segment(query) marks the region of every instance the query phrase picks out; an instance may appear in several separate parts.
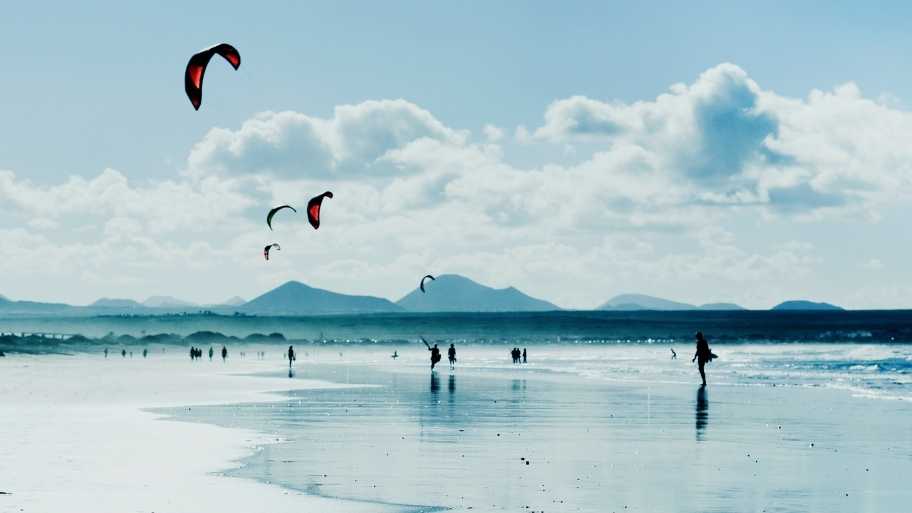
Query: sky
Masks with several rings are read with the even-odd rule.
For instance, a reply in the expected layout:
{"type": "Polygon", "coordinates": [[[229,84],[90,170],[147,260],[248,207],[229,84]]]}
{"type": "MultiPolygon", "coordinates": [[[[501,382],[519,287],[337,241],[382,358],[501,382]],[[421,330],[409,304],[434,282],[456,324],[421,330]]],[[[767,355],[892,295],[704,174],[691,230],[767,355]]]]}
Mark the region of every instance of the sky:
{"type": "Polygon", "coordinates": [[[291,278],[331,290],[397,299],[414,289],[423,274],[459,273],[494,287],[512,286],[565,308],[592,308],[620,293],[644,293],[697,304],[724,301],[765,309],[785,299],[815,299],[854,308],[912,308],[912,237],[906,229],[912,189],[912,75],[908,3],[726,2],[274,2],[242,3],[197,1],[191,4],[129,5],[122,2],[24,3],[6,7],[0,22],[0,255],[0,294],[12,298],[87,304],[100,297],[135,298],[165,294],[200,303],[254,297],[291,278]],[[236,45],[243,58],[238,72],[216,58],[206,72],[202,108],[195,112],[183,92],[183,72],[190,54],[222,40],[236,45]],[[319,231],[311,229],[303,215],[280,214],[271,233],[263,221],[269,207],[285,203],[300,206],[323,190],[332,190],[319,231]],[[262,246],[275,241],[283,248],[263,262],[262,246]]]}

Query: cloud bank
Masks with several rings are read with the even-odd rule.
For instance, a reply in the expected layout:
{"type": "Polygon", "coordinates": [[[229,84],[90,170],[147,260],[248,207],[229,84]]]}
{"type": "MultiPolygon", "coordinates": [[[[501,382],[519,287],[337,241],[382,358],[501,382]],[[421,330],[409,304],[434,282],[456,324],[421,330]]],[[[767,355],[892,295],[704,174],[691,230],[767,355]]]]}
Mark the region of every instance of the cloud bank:
{"type": "MultiPolygon", "coordinates": [[[[91,179],[72,177],[59,184],[37,185],[10,171],[0,172],[0,198],[10,211],[0,229],[0,257],[22,273],[4,295],[61,298],[56,290],[27,295],[35,276],[51,274],[69,292],[63,299],[89,301],[96,296],[175,294],[202,301],[240,294],[250,296],[291,277],[336,290],[399,297],[425,272],[460,272],[496,286],[513,285],[567,307],[592,307],[617,293],[637,291],[697,302],[735,300],[757,308],[804,291],[827,293],[821,269],[828,261],[812,241],[774,236],[776,223],[803,223],[832,230],[847,218],[876,222],[883,212],[907,200],[912,159],[912,115],[864,96],[853,83],[791,99],[764,89],[734,64],[721,64],[653,99],[627,103],[576,96],[555,100],[544,109],[541,126],[508,130],[479,119],[479,133],[448,126],[429,111],[402,99],[337,106],[329,119],[291,111],[260,113],[236,128],[213,128],[193,147],[182,170],[172,180],[131,184],[121,172],[106,169],[91,179]],[[270,234],[261,219],[272,204],[299,204],[328,188],[337,195],[324,206],[325,226],[315,233],[301,217],[286,216],[270,234]],[[283,253],[266,267],[259,256],[262,246],[274,238],[283,245],[283,253]],[[512,156],[534,147],[547,157],[532,165],[518,165],[512,156]],[[772,242],[761,246],[750,244],[744,229],[765,231],[772,242]]],[[[853,301],[877,303],[876,294],[853,301]]]]}

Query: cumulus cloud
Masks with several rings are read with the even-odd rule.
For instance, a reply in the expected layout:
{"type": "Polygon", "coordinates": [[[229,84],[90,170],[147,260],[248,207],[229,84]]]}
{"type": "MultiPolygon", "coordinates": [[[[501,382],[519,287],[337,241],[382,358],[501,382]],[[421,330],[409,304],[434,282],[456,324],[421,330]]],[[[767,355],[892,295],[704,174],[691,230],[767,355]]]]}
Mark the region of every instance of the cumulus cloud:
{"type": "Polygon", "coordinates": [[[268,174],[286,178],[319,178],[328,179],[352,176],[379,176],[396,174],[399,170],[389,164],[388,154],[426,140],[432,140],[458,146],[464,144],[467,134],[447,127],[427,111],[409,102],[401,100],[367,101],[359,104],[336,107],[333,118],[323,119],[296,112],[264,112],[247,121],[237,130],[218,128],[212,130],[193,148],[189,157],[187,171],[191,176],[268,174]]]}
{"type": "Polygon", "coordinates": [[[883,197],[908,188],[912,148],[899,142],[912,136],[912,115],[863,97],[854,83],[840,86],[830,92],[813,90],[806,99],[787,98],[761,88],[746,72],[733,64],[722,64],[703,72],[693,84],[677,84],[654,100],[631,103],[607,102],[576,96],[554,102],[546,110],[544,124],[532,132],[535,139],[554,142],[585,141],[616,151],[624,147],[638,147],[650,156],[652,172],[661,173],[682,187],[693,189],[694,200],[720,206],[760,205],[772,211],[805,214],[868,207],[883,197]]]}

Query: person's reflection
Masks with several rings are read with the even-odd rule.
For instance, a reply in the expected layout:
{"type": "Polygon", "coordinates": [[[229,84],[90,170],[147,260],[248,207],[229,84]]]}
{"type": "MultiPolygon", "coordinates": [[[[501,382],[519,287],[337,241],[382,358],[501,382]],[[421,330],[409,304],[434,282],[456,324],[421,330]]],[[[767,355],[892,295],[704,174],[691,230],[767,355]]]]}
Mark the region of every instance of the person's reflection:
{"type": "Polygon", "coordinates": [[[439,379],[436,373],[431,373],[430,382],[430,390],[432,395],[432,399],[436,399],[438,395],[440,387],[439,379]]]}
{"type": "Polygon", "coordinates": [[[696,441],[703,441],[704,437],[704,432],[707,426],[709,417],[708,408],[708,401],[705,385],[698,388],[696,396],[695,417],[696,441]]]}
{"type": "Polygon", "coordinates": [[[450,376],[449,374],[448,386],[448,390],[451,395],[455,392],[455,376],[451,374],[450,376]]]}

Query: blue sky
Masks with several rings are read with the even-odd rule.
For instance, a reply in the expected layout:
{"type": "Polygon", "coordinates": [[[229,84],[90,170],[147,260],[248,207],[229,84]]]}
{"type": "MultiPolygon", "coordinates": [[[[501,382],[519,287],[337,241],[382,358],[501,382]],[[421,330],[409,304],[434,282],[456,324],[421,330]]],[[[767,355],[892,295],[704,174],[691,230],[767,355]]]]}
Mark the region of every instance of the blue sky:
{"type": "MultiPolygon", "coordinates": [[[[912,82],[906,26],[912,7],[899,2],[866,7],[858,3],[743,3],[473,2],[461,3],[387,2],[265,3],[257,5],[199,2],[166,6],[92,2],[81,5],[20,4],[7,8],[0,22],[0,55],[4,63],[0,100],[0,168],[16,175],[0,196],[10,206],[0,228],[7,230],[6,261],[29,261],[0,291],[8,296],[86,302],[100,295],[134,297],[169,294],[210,302],[237,294],[250,297],[289,277],[344,291],[397,297],[413,286],[406,277],[426,272],[463,272],[498,287],[511,284],[569,307],[590,307],[620,292],[645,292],[693,302],[735,300],[758,308],[785,297],[810,297],[859,307],[912,305],[904,285],[912,276],[901,267],[912,251],[904,223],[910,212],[903,197],[909,168],[905,154],[861,132],[852,146],[831,126],[835,119],[857,129],[885,126],[884,136],[904,134],[912,82]],[[349,188],[365,211],[354,209],[339,226],[349,238],[326,240],[328,255],[294,254],[294,237],[316,237],[300,226],[282,242],[289,259],[264,270],[260,261],[224,259],[248,244],[257,248],[270,236],[259,227],[260,211],[292,189],[304,197],[330,187],[349,188]],[[560,233],[533,214],[548,202],[532,193],[550,188],[549,167],[596,175],[629,170],[636,147],[648,154],[652,185],[687,188],[689,195],[660,196],[642,189],[636,174],[618,182],[632,187],[589,227],[571,226],[560,233]],[[698,134],[705,153],[663,152],[688,135],[652,132],[642,124],[656,116],[674,123],[675,106],[656,99],[678,83],[698,88],[701,75],[721,68],[713,80],[737,82],[733,92],[759,98],[746,119],[713,118],[716,129],[698,134]],[[486,216],[461,232],[468,241],[456,247],[403,235],[373,252],[352,251],[360,227],[381,217],[434,218],[427,205],[389,207],[397,187],[409,191],[439,188],[441,209],[474,209],[486,216]],[[308,118],[272,118],[261,125],[276,132],[335,117],[342,105],[363,107],[354,114],[356,127],[322,135],[323,145],[342,139],[352,147],[333,147],[333,173],[317,169],[328,161],[267,144],[254,153],[223,159],[232,139],[247,141],[243,126],[263,111],[292,112],[308,118]],[[221,40],[240,49],[244,62],[237,73],[216,60],[207,72],[202,110],[195,113],[182,93],[182,72],[190,53],[221,40]],[[748,138],[743,169],[725,170],[725,184],[691,174],[686,160],[702,158],[704,167],[718,164],[740,134],[748,138]],[[132,208],[105,200],[77,202],[62,213],[21,204],[68,194],[134,196],[152,206],[132,208]],[[390,170],[377,164],[378,157],[426,137],[441,142],[466,169],[456,170],[412,149],[407,156],[387,154],[390,170]],[[12,247],[24,242],[64,254],[77,267],[50,280],[35,257],[12,247]],[[220,220],[183,207],[165,209],[171,200],[234,199],[237,206],[220,220]],[[694,264],[720,252],[745,263],[744,276],[720,278],[694,264]],[[559,123],[580,121],[579,115],[616,120],[622,133],[580,134],[559,123]],[[469,175],[478,191],[500,192],[502,209],[468,200],[469,175]],[[395,140],[369,161],[350,158],[352,150],[395,140]],[[859,102],[809,101],[815,89],[830,94],[847,84],[841,95],[859,102]],[[184,248],[198,244],[193,279],[188,279],[184,248]],[[407,133],[377,135],[375,123],[409,127],[407,133]],[[284,159],[301,171],[272,169],[264,164],[284,159]],[[97,269],[92,250],[100,247],[111,261],[97,269]],[[192,225],[166,219],[168,210],[178,210],[192,225]],[[368,100],[399,100],[408,104],[371,107],[368,100]],[[793,165],[763,159],[779,150],[793,165]],[[806,103],[806,114],[795,115],[789,101],[806,103]],[[772,133],[753,123],[765,116],[772,120],[772,133]],[[732,240],[724,249],[707,246],[705,240],[732,240]],[[307,258],[318,258],[329,267],[300,265],[307,258]],[[552,265],[558,254],[575,262],[552,265]],[[502,268],[519,258],[521,270],[502,268]],[[562,103],[577,96],[592,102],[562,103]],[[637,102],[657,105],[637,111],[637,102]],[[219,140],[210,129],[226,129],[219,140]],[[615,253],[641,247],[635,255],[615,253]]],[[[560,212],[578,222],[583,213],[560,212]]]]}

